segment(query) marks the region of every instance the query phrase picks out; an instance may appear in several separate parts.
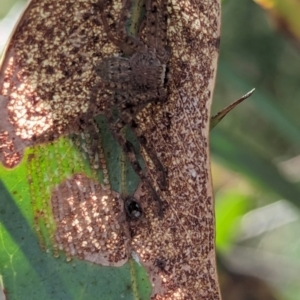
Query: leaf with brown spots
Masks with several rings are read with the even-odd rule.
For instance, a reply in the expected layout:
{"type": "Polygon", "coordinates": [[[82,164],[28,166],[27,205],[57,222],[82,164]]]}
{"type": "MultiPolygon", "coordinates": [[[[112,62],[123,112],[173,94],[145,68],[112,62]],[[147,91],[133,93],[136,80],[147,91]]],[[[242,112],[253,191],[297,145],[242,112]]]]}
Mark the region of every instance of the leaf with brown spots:
{"type": "MultiPolygon", "coordinates": [[[[30,3],[17,28],[9,45],[1,68],[0,83],[1,104],[0,133],[1,145],[0,158],[4,166],[16,170],[21,166],[26,167],[28,183],[28,194],[34,210],[34,223],[41,248],[51,250],[56,257],[63,252],[79,264],[77,258],[100,265],[121,266],[131,256],[146,268],[152,286],[151,299],[219,299],[215,261],[213,200],[211,187],[208,142],[210,105],[215,78],[220,29],[220,1],[173,1],[169,0],[151,1],[126,0],[104,1],[93,0],[77,1],[34,0],[30,3]],[[147,98],[150,91],[144,91],[141,98],[137,93],[126,93],[117,85],[117,91],[103,85],[99,88],[100,77],[96,76],[95,67],[103,58],[132,56],[131,52],[124,45],[125,40],[114,44],[110,35],[121,32],[122,23],[126,25],[126,31],[135,37],[126,41],[126,45],[136,39],[161,57],[165,48],[169,54],[163,80],[168,92],[166,102],[150,101],[133,115],[136,125],[133,129],[137,137],[141,131],[148,147],[154,153],[167,171],[167,189],[162,191],[157,183],[158,171],[146,147],[140,146],[145,166],[144,172],[163,202],[163,217],[158,219],[157,205],[147,184],[141,183],[137,189],[137,177],[130,167],[125,155],[110,134],[104,113],[108,106],[121,95],[128,101],[147,98]],[[136,202],[129,210],[134,214],[139,213],[139,218],[129,218],[125,212],[123,202],[126,196],[133,196],[136,202]],[[107,23],[101,15],[104,7],[107,23]]],[[[133,278],[132,289],[134,294],[145,299],[134,282],[138,276],[131,273],[133,278]]],[[[137,146],[136,136],[127,130],[128,139],[137,146]]]]}

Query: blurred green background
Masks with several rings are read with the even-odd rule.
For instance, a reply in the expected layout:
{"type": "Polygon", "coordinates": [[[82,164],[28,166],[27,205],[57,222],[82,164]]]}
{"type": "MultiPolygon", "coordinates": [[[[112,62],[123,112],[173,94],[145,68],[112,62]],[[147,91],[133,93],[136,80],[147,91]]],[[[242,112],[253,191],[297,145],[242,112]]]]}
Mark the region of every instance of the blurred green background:
{"type": "MultiPolygon", "coordinates": [[[[212,110],[213,114],[254,87],[256,91],[253,96],[235,109],[211,132],[210,140],[211,144],[212,168],[216,206],[217,238],[218,259],[220,263],[220,280],[222,287],[223,300],[252,299],[272,299],[295,300],[300,298],[300,239],[299,235],[300,179],[300,60],[297,31],[294,16],[296,11],[300,17],[300,8],[294,7],[292,1],[255,1],[223,0],[221,46],[216,86],[212,110]]],[[[0,53],[2,50],[14,25],[26,1],[1,0],[0,11],[0,53]]]]}

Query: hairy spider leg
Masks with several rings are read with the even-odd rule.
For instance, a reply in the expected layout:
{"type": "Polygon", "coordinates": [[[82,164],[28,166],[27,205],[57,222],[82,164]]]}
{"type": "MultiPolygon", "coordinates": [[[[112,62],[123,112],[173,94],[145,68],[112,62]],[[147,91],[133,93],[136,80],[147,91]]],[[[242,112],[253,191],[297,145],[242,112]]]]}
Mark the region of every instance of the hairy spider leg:
{"type": "Polygon", "coordinates": [[[146,31],[147,38],[147,42],[150,47],[155,49],[157,46],[157,41],[156,36],[158,31],[157,30],[157,26],[158,22],[157,17],[157,2],[152,0],[146,0],[146,27],[147,33],[146,31]]]}
{"type": "Polygon", "coordinates": [[[170,55],[170,50],[167,45],[167,20],[168,16],[167,7],[167,0],[161,0],[160,6],[156,1],[150,0],[146,0],[146,26],[147,30],[146,34],[149,47],[155,49],[157,56],[163,64],[168,62],[170,55]]]}
{"type": "Polygon", "coordinates": [[[100,14],[104,29],[110,41],[116,45],[126,56],[130,56],[134,53],[140,49],[144,47],[143,43],[138,39],[134,37],[127,34],[125,26],[126,20],[128,17],[128,13],[130,10],[131,5],[131,1],[126,0],[125,6],[123,6],[121,13],[120,22],[118,28],[118,37],[115,37],[112,33],[109,24],[105,15],[105,6],[102,0],[98,0],[98,5],[100,10],[100,14]],[[123,26],[122,30],[119,29],[123,26]]]}
{"type": "MultiPolygon", "coordinates": [[[[155,101],[160,102],[166,101],[166,90],[162,88],[147,94],[141,92],[132,94],[124,93],[124,90],[128,90],[128,86],[125,84],[120,84],[108,81],[106,82],[100,82],[94,87],[93,92],[95,93],[100,90],[107,93],[107,89],[112,91],[116,91],[112,97],[107,99],[113,99],[113,103],[107,103],[105,110],[114,105],[118,106],[120,121],[123,121],[122,128],[127,124],[134,125],[132,128],[140,144],[144,149],[160,174],[159,177],[158,184],[161,190],[166,190],[167,186],[167,174],[165,169],[153,149],[147,145],[146,140],[141,131],[137,126],[137,120],[133,118],[147,105],[155,101]]],[[[130,162],[136,171],[134,166],[137,165],[141,170],[141,168],[136,157],[137,154],[134,150],[134,153],[128,154],[130,162]]],[[[91,105],[97,106],[96,105],[95,101],[91,101],[91,105]]],[[[94,108],[93,111],[102,111],[98,108],[94,108]]],[[[97,98],[96,94],[95,97],[90,98],[97,98]]]]}
{"type": "MultiPolygon", "coordinates": [[[[148,146],[147,141],[144,135],[142,130],[138,128],[137,124],[136,115],[148,104],[153,101],[149,101],[146,103],[140,104],[126,109],[127,104],[123,106],[122,103],[120,110],[119,108],[120,114],[120,126],[124,126],[128,123],[135,133],[135,135],[140,144],[146,152],[149,157],[153,163],[156,169],[159,173],[159,179],[157,182],[161,190],[166,190],[167,186],[167,173],[164,167],[158,157],[156,153],[152,148],[148,146]]],[[[136,163],[139,164],[136,158],[137,153],[134,151],[136,163]]],[[[132,145],[130,149],[134,149],[132,145]]],[[[134,164],[135,162],[130,161],[134,164]]]]}
{"type": "MultiPolygon", "coordinates": [[[[160,94],[154,92],[150,99],[143,94],[131,98],[130,103],[125,96],[121,94],[117,94],[113,97],[114,101],[112,104],[106,104],[105,113],[109,126],[111,132],[114,138],[122,148],[134,170],[141,179],[141,180],[147,184],[159,206],[159,216],[162,217],[162,201],[150,182],[148,178],[144,173],[137,159],[135,150],[132,144],[122,135],[121,131],[126,125],[131,123],[134,115],[135,115],[155,99],[164,99],[164,91],[160,91],[160,94]],[[114,104],[118,106],[120,115],[116,123],[113,117],[111,108],[114,104]],[[129,109],[128,106],[132,106],[129,109]]],[[[110,96],[105,89],[114,89],[115,86],[108,82],[106,83],[100,82],[91,90],[91,98],[89,112],[85,115],[85,120],[90,120],[89,124],[83,124],[84,129],[91,128],[95,128],[98,126],[92,121],[96,111],[100,112],[101,109],[97,107],[96,101],[92,101],[97,98],[97,91],[102,91],[102,96],[110,96]]],[[[142,136],[142,134],[137,134],[137,139],[144,148],[152,161],[161,174],[159,185],[162,190],[165,190],[167,185],[166,178],[166,171],[154,151],[146,145],[145,140],[142,136]]],[[[96,130],[90,130],[91,134],[91,147],[93,154],[97,150],[99,138],[96,130]]],[[[90,156],[89,159],[92,164],[93,158],[90,156]]],[[[132,129],[136,132],[135,128],[132,129]]]]}
{"type": "Polygon", "coordinates": [[[119,20],[117,29],[120,34],[120,37],[123,37],[127,35],[126,28],[126,23],[128,19],[129,17],[130,19],[130,12],[132,4],[132,0],[123,0],[123,6],[119,16],[119,20]]]}
{"type": "MultiPolygon", "coordinates": [[[[105,14],[103,1],[98,0],[101,13],[101,17],[104,28],[108,37],[120,50],[124,52],[125,56],[131,56],[135,53],[142,51],[148,47],[152,48],[159,58],[162,64],[166,64],[169,59],[170,51],[164,47],[166,43],[166,35],[167,15],[166,6],[167,0],[163,0],[159,3],[161,15],[157,11],[157,1],[146,0],[146,24],[145,33],[146,45],[138,39],[130,36],[126,33],[125,24],[133,1],[125,0],[120,16],[118,35],[122,37],[116,38],[112,33],[107,18],[108,14],[105,14]],[[164,24],[161,28],[159,22],[164,24]],[[123,31],[119,28],[123,26],[123,31]]],[[[143,104],[158,101],[166,100],[166,89],[160,87],[157,91],[155,97],[149,97],[152,91],[143,92],[140,97],[134,93],[128,95],[128,86],[124,85],[120,82],[108,82],[108,88],[117,91],[113,97],[114,101],[110,107],[114,104],[118,103],[122,103],[122,100],[116,100],[121,93],[125,93],[124,102],[126,105],[137,106],[136,112],[131,109],[132,116],[128,119],[130,108],[126,107],[123,114],[120,108],[120,121],[115,124],[107,110],[107,115],[114,138],[118,141],[129,158],[135,170],[142,180],[145,181],[152,191],[153,195],[160,205],[160,214],[162,214],[162,203],[154,188],[152,186],[148,178],[143,172],[136,159],[133,147],[121,134],[121,129],[127,124],[134,125],[132,121],[139,106],[141,110],[144,108],[143,104]],[[128,102],[128,99],[135,99],[135,101],[128,102]],[[161,99],[159,94],[164,95],[161,99]]],[[[148,154],[158,169],[164,169],[160,167],[161,163],[154,152],[155,155],[148,154]],[[156,157],[159,162],[156,162],[156,157]]],[[[149,153],[144,145],[146,144],[142,134],[138,133],[140,144],[149,153]]],[[[132,128],[137,132],[138,128],[132,128]]],[[[107,109],[110,113],[112,109],[107,109]]]]}
{"type": "Polygon", "coordinates": [[[109,107],[106,111],[106,117],[108,121],[110,130],[114,138],[119,144],[129,160],[134,170],[140,178],[148,187],[151,191],[155,199],[158,203],[158,213],[159,217],[162,217],[163,210],[162,209],[162,201],[160,197],[155,190],[147,176],[144,173],[137,159],[135,154],[135,150],[132,144],[125,138],[121,132],[122,129],[128,124],[128,120],[124,121],[124,120],[120,118],[115,122],[114,118],[113,118],[111,109],[109,107]]]}
{"type": "MultiPolygon", "coordinates": [[[[116,94],[114,98],[114,104],[117,105],[119,113],[119,119],[114,126],[120,126],[119,133],[122,128],[129,124],[135,133],[136,137],[141,145],[144,149],[153,163],[160,175],[159,176],[158,184],[161,190],[166,190],[167,186],[167,173],[165,169],[157,156],[156,152],[152,148],[148,146],[146,139],[143,134],[142,130],[138,129],[136,115],[142,110],[150,103],[155,101],[162,102],[166,100],[166,91],[162,88],[159,90],[146,95],[142,93],[138,94],[130,95],[125,96],[121,94],[116,94]]],[[[127,149],[126,154],[128,154],[128,158],[134,169],[139,176],[141,175],[138,170],[142,170],[142,169],[137,159],[137,154],[134,148],[128,140],[124,137],[123,137],[127,144],[127,149]]]]}

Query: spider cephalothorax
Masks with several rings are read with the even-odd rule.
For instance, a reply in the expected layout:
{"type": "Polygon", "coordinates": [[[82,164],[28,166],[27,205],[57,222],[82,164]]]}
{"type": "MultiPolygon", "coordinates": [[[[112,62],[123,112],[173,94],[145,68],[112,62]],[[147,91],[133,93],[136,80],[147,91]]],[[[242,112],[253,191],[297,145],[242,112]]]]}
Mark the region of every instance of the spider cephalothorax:
{"type": "MultiPolygon", "coordinates": [[[[170,55],[170,51],[165,44],[166,38],[165,26],[160,26],[157,21],[162,21],[166,22],[166,16],[159,15],[156,2],[151,0],[146,0],[145,6],[146,8],[144,37],[145,41],[143,42],[137,37],[128,36],[125,29],[124,15],[125,17],[132,2],[128,1],[121,12],[121,20],[118,33],[119,37],[114,37],[109,26],[105,12],[105,8],[103,1],[99,1],[99,6],[101,13],[101,19],[108,38],[112,42],[122,51],[124,56],[117,56],[105,57],[96,65],[95,70],[97,74],[101,79],[97,88],[98,91],[108,90],[111,98],[106,103],[106,109],[105,114],[109,124],[110,129],[114,137],[122,147],[135,171],[151,190],[155,198],[159,203],[159,214],[162,215],[162,207],[161,200],[147,176],[143,171],[136,157],[134,148],[130,142],[126,140],[121,131],[124,126],[128,124],[132,126],[140,143],[143,147],[153,162],[158,172],[158,184],[161,190],[165,190],[167,186],[166,172],[155,152],[153,148],[146,143],[146,139],[139,129],[137,131],[138,123],[136,119],[136,114],[148,104],[152,102],[165,101],[167,97],[167,90],[165,86],[166,66],[170,55]],[[116,105],[119,111],[119,118],[116,122],[112,115],[112,107],[116,105]]],[[[160,9],[161,15],[166,10],[165,3],[163,0],[160,9]]]]}

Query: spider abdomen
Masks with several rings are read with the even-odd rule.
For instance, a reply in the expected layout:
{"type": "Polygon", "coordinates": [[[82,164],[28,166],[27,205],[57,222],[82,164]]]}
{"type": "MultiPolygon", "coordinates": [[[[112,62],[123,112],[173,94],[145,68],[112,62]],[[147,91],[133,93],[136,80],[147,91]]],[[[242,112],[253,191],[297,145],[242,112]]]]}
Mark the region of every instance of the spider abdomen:
{"type": "Polygon", "coordinates": [[[118,57],[107,57],[109,58],[104,58],[96,67],[96,73],[104,80],[108,82],[121,83],[119,84],[128,83],[130,80],[131,69],[130,65],[129,60],[128,58],[118,57]]]}

